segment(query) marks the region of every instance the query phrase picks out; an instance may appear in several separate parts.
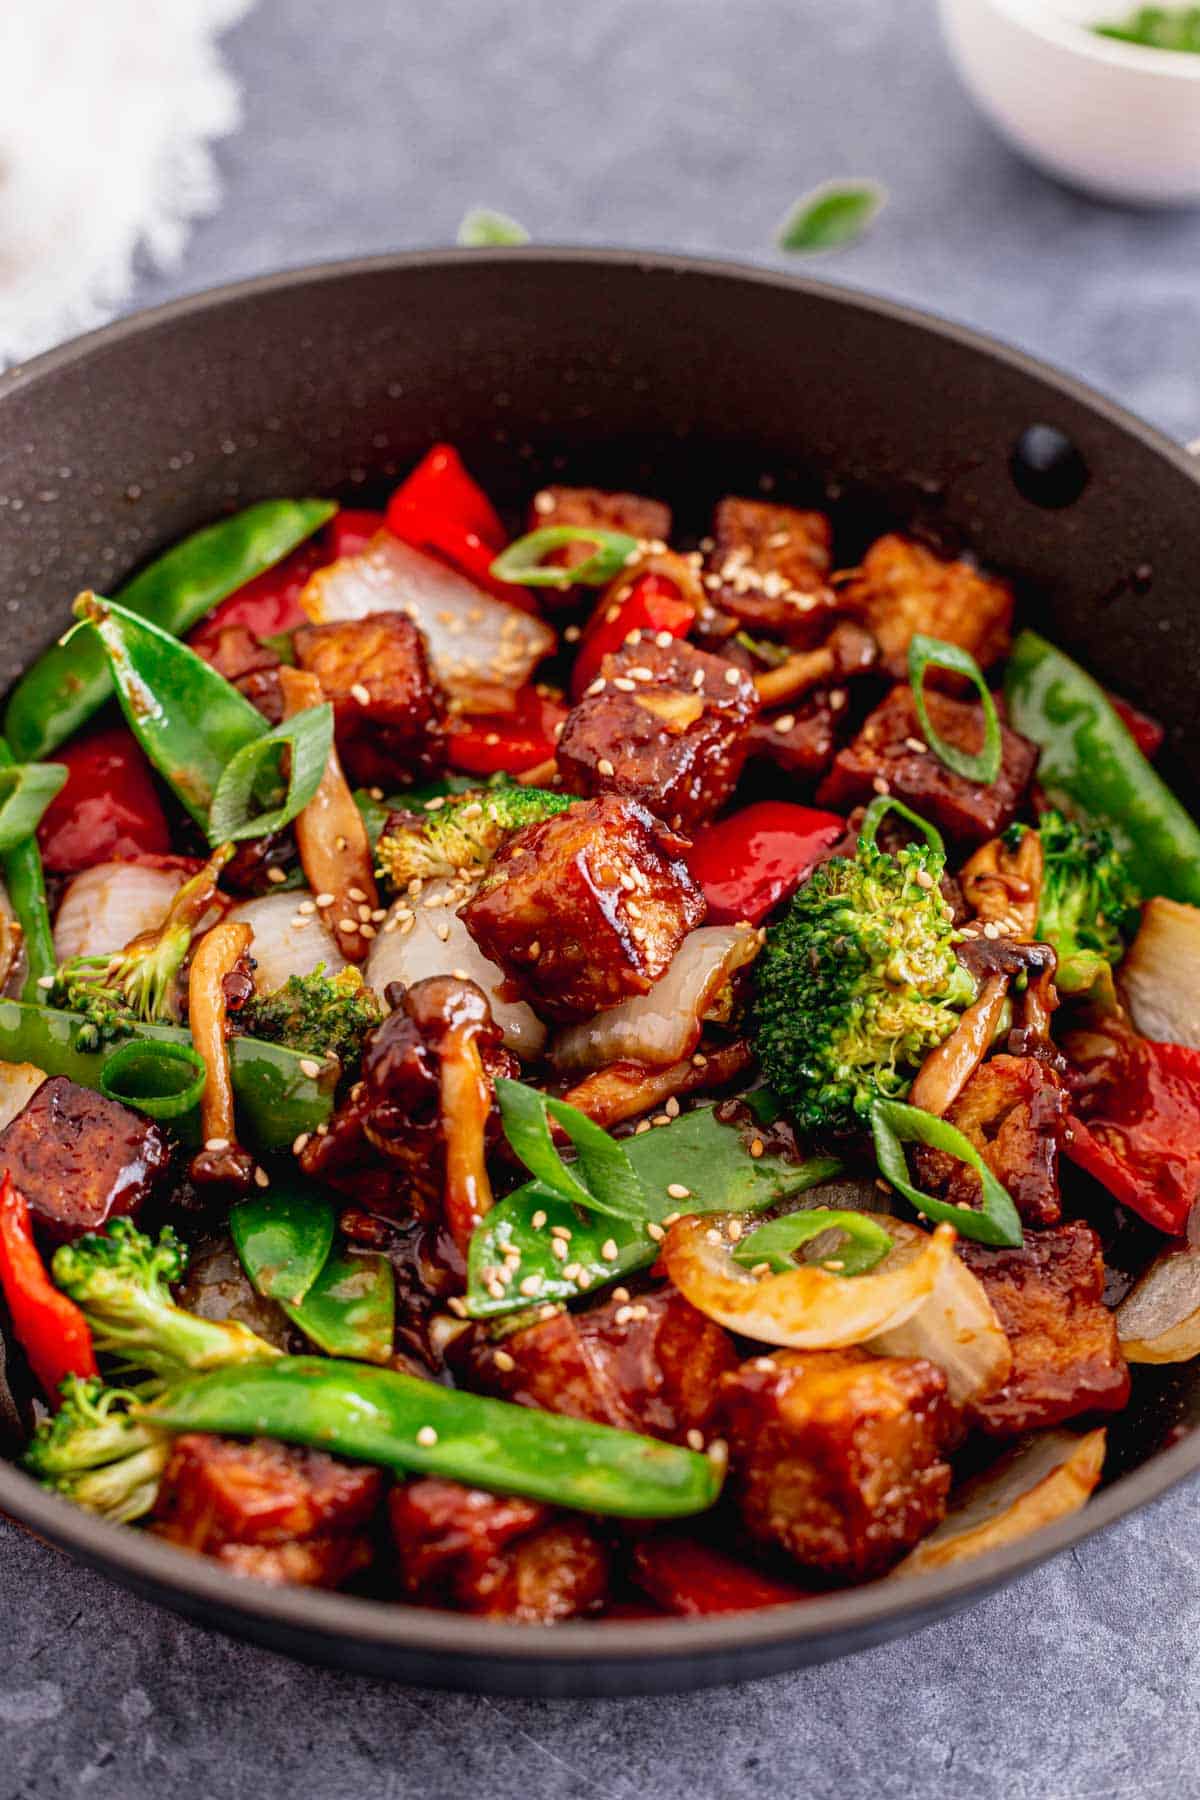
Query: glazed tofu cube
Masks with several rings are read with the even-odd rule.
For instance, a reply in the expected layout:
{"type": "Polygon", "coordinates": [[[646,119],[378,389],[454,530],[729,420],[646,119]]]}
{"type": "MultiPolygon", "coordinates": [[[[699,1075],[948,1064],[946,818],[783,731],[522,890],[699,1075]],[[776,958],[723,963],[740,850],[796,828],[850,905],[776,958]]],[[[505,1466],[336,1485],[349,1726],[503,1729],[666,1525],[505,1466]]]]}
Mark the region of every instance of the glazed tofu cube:
{"type": "Polygon", "coordinates": [[[159,1127],[145,1116],[61,1076],[45,1080],[18,1115],[0,1133],[0,1170],[7,1170],[48,1234],[66,1240],[100,1228],[113,1218],[135,1214],[170,1164],[170,1145],[159,1127]]]}
{"type": "Polygon", "coordinates": [[[546,1623],[594,1610],[606,1593],[608,1571],[605,1550],[583,1521],[565,1517],[548,1507],[517,1497],[500,1496],[444,1479],[417,1478],[396,1487],[389,1497],[389,1513],[400,1583],[406,1595],[424,1604],[454,1606],[483,1615],[546,1623]]]}
{"type": "Polygon", "coordinates": [[[568,715],[558,746],[558,763],[567,789],[581,794],[618,793],[640,802],[677,829],[687,830],[717,812],[731,797],[748,753],[750,725],[760,708],[754,682],[746,672],[725,659],[701,652],[679,639],[663,644],[645,635],[603,659],[598,679],[568,715]]]}
{"type": "MultiPolygon", "coordinates": [[[[1007,582],[983,574],[969,561],[944,559],[914,540],[891,533],[877,540],[869,549],[853,579],[841,588],[840,602],[858,613],[878,640],[883,668],[896,680],[906,679],[908,648],[913,635],[919,633],[951,642],[968,651],[985,671],[1007,653],[1013,614],[1013,593],[1007,582]]],[[[954,678],[930,673],[932,679],[947,686],[954,678]]]]}
{"type": "MultiPolygon", "coordinates": [[[[1056,1073],[1038,1058],[998,1055],[979,1065],[945,1115],[948,1121],[965,1134],[1012,1197],[1024,1222],[1039,1227],[1056,1224],[1061,1217],[1058,1171],[1059,1149],[1069,1110],[1069,1098],[1056,1073]]],[[[916,1152],[919,1187],[952,1204],[976,1207],[980,1204],[980,1177],[964,1163],[944,1152],[922,1146],[916,1152]]]]}
{"type": "Polygon", "coordinates": [[[562,1312],[497,1340],[481,1334],[468,1345],[463,1368],[469,1385],[521,1404],[681,1442],[694,1430],[707,1437],[714,1419],[720,1377],[737,1368],[737,1356],[730,1336],[669,1286],[628,1301],[607,1300],[578,1313],[562,1312]]]}
{"type": "Polygon", "coordinates": [[[297,628],[293,639],[298,665],[318,677],[324,694],[334,705],[338,751],[352,780],[364,784],[409,782],[440,767],[443,757],[443,700],[431,674],[422,633],[405,613],[381,611],[364,618],[297,628]]]}
{"type": "Polygon", "coordinates": [[[1104,1264],[1099,1238],[1088,1224],[1078,1221],[1027,1234],[1021,1249],[994,1249],[970,1243],[959,1244],[960,1255],[982,1282],[1012,1346],[1013,1369],[1005,1385],[971,1408],[970,1422],[995,1435],[1008,1436],[1058,1424],[1081,1415],[1120,1410],[1127,1403],[1131,1377],[1119,1344],[1114,1317],[1103,1304],[1104,1264]]]}
{"type": "Polygon", "coordinates": [[[274,726],[283,718],[283,700],[279,676],[280,658],[245,625],[224,626],[213,635],[203,637],[191,647],[238,689],[274,726]]]}
{"type": "Polygon", "coordinates": [[[734,1489],[743,1522],[753,1539],[782,1549],[807,1570],[841,1581],[860,1581],[882,1573],[943,1518],[952,1473],[942,1454],[957,1424],[943,1371],[924,1359],[875,1357],[857,1349],[815,1352],[785,1352],[751,1359],[720,1383],[734,1489]]]}
{"type": "Polygon", "coordinates": [[[832,763],[836,751],[838,721],[845,716],[848,695],[843,687],[816,689],[785,710],[762,716],[753,723],[750,734],[750,757],[770,762],[790,776],[814,783],[826,774],[832,763]]]}
{"type": "Polygon", "coordinates": [[[480,888],[459,914],[485,955],[501,966],[538,1013],[557,1021],[585,1018],[634,994],[644,993],[666,969],[684,937],[704,916],[704,900],[680,856],[685,844],[649,812],[631,800],[609,795],[571,806],[566,812],[516,831],[494,859],[480,888]]]}
{"type": "Polygon", "coordinates": [[[382,1494],[382,1477],[376,1469],[341,1462],[323,1452],[298,1448],[262,1438],[248,1442],[193,1432],[176,1437],[154,1506],[155,1531],[179,1545],[218,1559],[239,1572],[272,1581],[332,1587],[371,1561],[371,1547],[365,1532],[382,1494]]]}
{"type": "MultiPolygon", "coordinates": [[[[998,834],[1013,821],[1031,782],[1039,759],[1036,745],[1001,725],[1002,758],[999,776],[991,786],[982,786],[948,769],[925,744],[911,688],[897,685],[867,718],[857,736],[837,754],[830,772],[817,792],[818,803],[842,812],[870,801],[876,793],[892,793],[930,820],[959,845],[977,845],[998,834]]],[[[969,752],[979,751],[984,741],[983,707],[929,691],[926,703],[932,725],[939,737],[969,752]]]]}
{"type": "Polygon", "coordinates": [[[713,546],[706,560],[705,587],[714,606],[742,622],[750,630],[778,638],[797,649],[810,647],[824,639],[840,603],[829,583],[832,537],[830,522],[822,513],[736,497],[725,497],[715,509],[712,532],[713,546]]]}

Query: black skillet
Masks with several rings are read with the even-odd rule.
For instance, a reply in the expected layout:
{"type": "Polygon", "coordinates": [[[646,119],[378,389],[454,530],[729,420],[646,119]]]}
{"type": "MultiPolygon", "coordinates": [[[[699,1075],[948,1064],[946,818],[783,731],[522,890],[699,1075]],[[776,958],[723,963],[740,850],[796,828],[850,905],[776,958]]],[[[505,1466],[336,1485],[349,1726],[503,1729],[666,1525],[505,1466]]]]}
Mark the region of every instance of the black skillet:
{"type": "MultiPolygon", "coordinates": [[[[1200,788],[1195,693],[1200,661],[1200,480],[1183,451],[1095,394],[1006,348],[909,310],[802,280],[678,259],[612,252],[510,251],[392,257],[276,276],[175,304],[100,332],[0,378],[0,689],[63,627],[78,587],[110,588],[145,558],[226,509],[267,495],[320,493],[368,505],[436,438],[455,441],[490,492],[515,514],[538,481],[560,479],[639,489],[669,499],[682,529],[702,533],[714,498],[732,490],[833,506],[842,561],[888,524],[912,524],[949,546],[964,544],[1018,581],[1025,615],[1170,727],[1168,771],[1186,797],[1200,788]]],[[[74,1555],[174,1609],[297,1655],[431,1684],[556,1695],[665,1690],[747,1678],[856,1651],[944,1615],[1139,1506],[1200,1467],[1200,1367],[1139,1371],[1132,1407],[1111,1426],[1108,1483],[1084,1512],[1007,1549],[917,1580],[888,1582],[767,1612],[702,1621],[583,1623],[550,1630],[509,1626],[325,1593],[259,1586],[139,1533],[98,1523],[0,1460],[0,1508],[74,1555]]]]}

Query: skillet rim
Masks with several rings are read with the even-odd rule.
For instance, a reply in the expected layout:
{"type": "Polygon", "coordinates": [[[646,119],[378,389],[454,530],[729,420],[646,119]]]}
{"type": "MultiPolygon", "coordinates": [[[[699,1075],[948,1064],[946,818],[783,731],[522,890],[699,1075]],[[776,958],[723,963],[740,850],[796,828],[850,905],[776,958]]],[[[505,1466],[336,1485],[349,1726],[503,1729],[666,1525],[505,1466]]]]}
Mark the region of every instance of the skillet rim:
{"type": "MultiPolygon", "coordinates": [[[[1200,1471],[1200,1432],[1194,1432],[1119,1478],[1078,1512],[1015,1543],[926,1575],[879,1582],[761,1611],[693,1619],[564,1623],[547,1630],[312,1589],[269,1586],[234,1576],[213,1562],[124,1526],[109,1524],[44,1489],[15,1465],[0,1457],[0,1512],[89,1564],[166,1604],[168,1593],[195,1603],[192,1616],[225,1625],[222,1615],[235,1617],[261,1642],[275,1628],[307,1636],[315,1657],[339,1643],[435,1659],[428,1672],[453,1678],[454,1658],[482,1656],[531,1675],[539,1668],[595,1672],[588,1689],[603,1692],[607,1667],[611,1691],[627,1691],[618,1669],[690,1662],[699,1680],[704,1663],[831,1639],[841,1642],[858,1633],[866,1643],[960,1607],[1098,1533],[1200,1471]]],[[[487,262],[508,269],[547,266],[615,268],[768,287],[858,310],[965,348],[1040,382],[1098,416],[1174,467],[1200,489],[1200,466],[1184,447],[1091,386],[1000,339],[939,315],[850,286],[725,259],[600,247],[537,245],[490,250],[429,248],[303,265],[201,290],[108,324],[0,374],[0,434],[6,398],[130,338],[150,338],[162,326],[276,293],[371,275],[487,262]]],[[[729,1667],[717,1679],[736,1678],[729,1667]]]]}

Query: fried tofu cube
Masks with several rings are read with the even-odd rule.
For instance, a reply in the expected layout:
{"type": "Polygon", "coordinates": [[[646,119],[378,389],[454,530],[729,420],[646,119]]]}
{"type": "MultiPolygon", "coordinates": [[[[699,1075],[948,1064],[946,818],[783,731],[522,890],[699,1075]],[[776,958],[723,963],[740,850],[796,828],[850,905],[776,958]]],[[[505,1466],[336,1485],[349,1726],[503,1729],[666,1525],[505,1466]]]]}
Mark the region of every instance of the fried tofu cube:
{"type": "Polygon", "coordinates": [[[609,1563],[602,1545],[584,1521],[567,1517],[546,1506],[517,1497],[502,1496],[439,1478],[417,1478],[397,1486],[389,1497],[389,1513],[400,1583],[406,1595],[424,1604],[454,1606],[474,1613],[535,1623],[549,1623],[595,1610],[606,1596],[609,1563]]]}
{"type": "Polygon", "coordinates": [[[443,698],[431,674],[423,636],[411,618],[400,612],[376,612],[364,618],[297,628],[293,640],[298,665],[318,678],[325,696],[333,703],[339,754],[352,780],[369,785],[412,781],[439,768],[444,760],[443,698]]]}
{"type": "Polygon", "coordinates": [[[722,499],[715,509],[712,532],[713,546],[706,559],[705,586],[713,605],[751,629],[782,639],[796,649],[809,648],[824,639],[840,603],[830,584],[832,529],[824,513],[732,496],[722,499]]]}
{"type": "Polygon", "coordinates": [[[382,1477],[377,1469],[344,1463],[321,1451],[297,1448],[264,1438],[248,1442],[191,1432],[175,1438],[153,1510],[156,1533],[184,1547],[216,1558],[241,1573],[276,1582],[332,1586],[371,1562],[371,1546],[365,1532],[382,1494],[382,1477]]]}
{"type": "Polygon", "coordinates": [[[467,1345],[462,1364],[469,1385],[524,1405],[681,1442],[696,1430],[707,1437],[713,1425],[720,1377],[739,1365],[731,1337],[672,1288],[666,1287],[627,1303],[609,1299],[578,1313],[561,1312],[496,1340],[481,1333],[467,1345]]]}
{"type": "Polygon", "coordinates": [[[743,1522],[754,1540],[781,1548],[806,1569],[840,1581],[860,1581],[882,1573],[942,1519],[952,1472],[943,1455],[958,1422],[943,1371],[927,1360],[876,1356],[856,1350],[785,1352],[751,1359],[720,1382],[735,1494],[743,1522]]]}
{"type": "Polygon", "coordinates": [[[587,1017],[632,995],[646,992],[668,966],[685,935],[703,918],[705,902],[680,855],[686,844],[638,803],[611,794],[571,806],[567,811],[516,831],[494,859],[477,893],[459,912],[475,941],[489,959],[499,964],[538,1013],[557,1022],[587,1017]]]}
{"type": "Polygon", "coordinates": [[[848,695],[843,687],[816,689],[788,709],[761,716],[752,724],[750,734],[750,757],[772,763],[790,776],[811,782],[819,780],[830,768],[836,751],[838,719],[845,716],[848,695]]]}
{"type": "Polygon", "coordinates": [[[645,636],[603,659],[598,679],[567,716],[556,754],[566,787],[579,794],[618,793],[638,801],[676,828],[686,830],[715,814],[731,797],[749,750],[750,726],[760,707],[751,676],[734,664],[674,639],[665,645],[645,636]]]}
{"type": "MultiPolygon", "coordinates": [[[[531,503],[527,529],[531,531],[555,526],[592,527],[624,533],[644,543],[666,547],[673,522],[670,508],[658,500],[630,493],[593,488],[550,485],[539,491],[531,503]]],[[[595,546],[582,540],[562,546],[549,560],[567,568],[578,566],[593,554],[595,546]]]]}
{"type": "MultiPolygon", "coordinates": [[[[1062,1216],[1058,1174],[1059,1150],[1070,1107],[1068,1094],[1055,1072],[1038,1058],[998,1055],[979,1065],[945,1115],[948,1122],[964,1133],[1012,1197],[1024,1222],[1039,1227],[1056,1224],[1062,1216]]],[[[919,1187],[954,1205],[976,1207],[980,1204],[980,1177],[958,1158],[922,1145],[916,1154],[919,1187]]]]}
{"type": "Polygon", "coordinates": [[[995,1249],[971,1243],[959,1243],[959,1254],[982,1283],[1011,1344],[1014,1365],[1006,1384],[970,1408],[969,1422],[997,1437],[1060,1424],[1080,1415],[1121,1410],[1129,1399],[1130,1375],[1118,1338],[1115,1319],[1103,1304],[1104,1262],[1099,1238],[1087,1223],[1076,1221],[1045,1230],[1027,1232],[1021,1249],[995,1249]]]}
{"type": "Polygon", "coordinates": [[[192,645],[196,652],[232,684],[275,726],[283,718],[283,700],[279,674],[280,658],[245,625],[235,624],[222,627],[215,634],[201,637],[192,645]]]}
{"type": "MultiPolygon", "coordinates": [[[[906,679],[909,643],[918,632],[953,643],[968,651],[985,671],[1008,652],[1013,614],[1013,594],[1008,582],[985,575],[968,561],[944,559],[916,541],[898,534],[887,534],[871,545],[854,577],[840,589],[841,604],[859,613],[878,641],[883,669],[896,680],[906,679]]],[[[931,678],[947,686],[953,678],[931,672],[931,678]]]]}
{"type": "Polygon", "coordinates": [[[116,1217],[134,1215],[170,1165],[170,1145],[160,1128],[147,1117],[61,1076],[43,1081],[19,1114],[0,1132],[0,1170],[7,1170],[47,1233],[64,1241],[100,1228],[116,1217]]]}
{"type": "MultiPolygon", "coordinates": [[[[1001,724],[1001,770],[995,783],[985,787],[948,769],[926,745],[910,687],[897,685],[871,713],[852,742],[840,750],[817,794],[818,803],[843,813],[872,799],[876,793],[889,793],[913,807],[959,845],[979,844],[998,834],[1014,820],[1037,768],[1038,747],[1001,724]]],[[[926,693],[927,708],[934,731],[948,742],[973,754],[982,748],[984,739],[983,707],[934,692],[926,693]]]]}

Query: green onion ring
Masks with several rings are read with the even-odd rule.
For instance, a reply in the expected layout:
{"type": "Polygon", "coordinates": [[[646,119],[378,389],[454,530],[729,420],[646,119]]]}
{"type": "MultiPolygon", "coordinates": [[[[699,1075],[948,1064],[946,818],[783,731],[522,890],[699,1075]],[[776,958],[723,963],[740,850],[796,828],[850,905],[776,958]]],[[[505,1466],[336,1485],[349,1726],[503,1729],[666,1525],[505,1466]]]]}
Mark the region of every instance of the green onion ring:
{"type": "Polygon", "coordinates": [[[129,1106],[155,1119],[173,1119],[190,1112],[200,1101],[208,1076],[203,1058],[191,1046],[167,1042],[130,1041],[116,1049],[103,1065],[99,1078],[100,1091],[108,1098],[129,1106]]]}
{"type": "Polygon", "coordinates": [[[929,748],[947,768],[966,779],[990,786],[998,779],[1002,764],[1002,743],[1000,725],[994,701],[980,668],[973,656],[958,645],[918,633],[912,637],[908,652],[908,673],[919,723],[929,748]],[[965,677],[976,689],[984,710],[985,728],[983,748],[978,753],[967,752],[943,739],[935,732],[929,717],[924,685],[925,672],[932,667],[965,677]]]}
{"type": "MultiPolygon", "coordinates": [[[[796,1267],[790,1252],[827,1230],[840,1230],[849,1241],[837,1251],[836,1259],[841,1265],[835,1272],[847,1278],[866,1273],[886,1257],[894,1244],[891,1235],[873,1219],[855,1211],[817,1207],[786,1215],[767,1222],[743,1238],[733,1250],[734,1260],[751,1269],[762,1263],[768,1263],[773,1273],[787,1273],[796,1267]]],[[[829,1267],[828,1258],[817,1266],[829,1267]]]]}
{"type": "Polygon", "coordinates": [[[860,830],[859,843],[872,848],[875,844],[877,832],[882,819],[890,811],[894,811],[918,829],[923,835],[930,848],[944,857],[945,853],[944,840],[934,825],[894,796],[882,795],[875,798],[866,809],[860,830]]]}
{"type": "Polygon", "coordinates": [[[966,1136],[943,1118],[898,1101],[877,1100],[871,1109],[870,1124],[879,1172],[927,1219],[952,1224],[961,1237],[996,1246],[1020,1248],[1024,1241],[1019,1213],[1009,1194],[966,1136]],[[963,1207],[928,1196],[911,1183],[902,1144],[919,1143],[944,1152],[967,1164],[981,1178],[982,1204],[979,1208],[963,1207]]]}
{"type": "Polygon", "coordinates": [[[577,584],[604,587],[618,576],[638,551],[639,541],[630,535],[602,528],[563,525],[545,527],[524,535],[506,548],[491,564],[490,573],[494,579],[521,585],[566,588],[577,584]],[[543,564],[544,557],[568,544],[588,541],[596,545],[595,553],[576,567],[543,564]]]}
{"type": "Polygon", "coordinates": [[[67,780],[67,769],[61,763],[35,763],[13,764],[0,768],[0,855],[32,838],[45,811],[67,780]]]}

